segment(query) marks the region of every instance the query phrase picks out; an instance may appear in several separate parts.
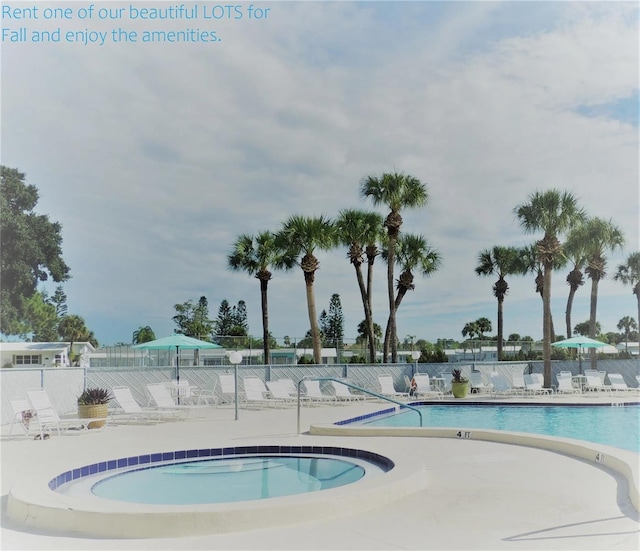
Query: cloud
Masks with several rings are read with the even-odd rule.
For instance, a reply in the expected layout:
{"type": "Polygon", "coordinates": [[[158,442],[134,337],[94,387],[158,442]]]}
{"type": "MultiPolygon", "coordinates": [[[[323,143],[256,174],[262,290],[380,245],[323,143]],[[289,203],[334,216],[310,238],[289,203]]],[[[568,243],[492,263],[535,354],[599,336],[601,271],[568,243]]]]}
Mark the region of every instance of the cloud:
{"type": "MultiPolygon", "coordinates": [[[[425,234],[443,256],[443,268],[429,279],[419,279],[400,309],[400,330],[429,339],[457,335],[467,320],[496,312],[489,278],[478,278],[473,271],[479,251],[497,244],[521,246],[537,238],[522,234],[512,210],[535,190],[554,187],[573,190],[590,213],[615,220],[629,238],[625,252],[612,255],[611,267],[638,248],[638,135],[632,117],[604,111],[593,117],[588,107],[612,104],[638,93],[637,6],[570,3],[398,3],[274,3],[267,22],[219,22],[222,44],[125,45],[106,47],[3,45],[2,117],[3,164],[20,168],[42,193],[38,210],[63,223],[65,256],[74,276],[66,286],[71,310],[85,316],[103,342],[127,341],[136,326],[151,324],[158,334],[172,331],[173,304],[207,295],[213,316],[221,299],[247,300],[251,333],[260,334],[259,289],[255,279],[226,270],[226,255],[238,234],[277,229],[291,213],[335,215],[343,207],[374,208],[358,194],[359,180],[366,175],[399,169],[427,182],[432,200],[425,210],[403,213],[406,231],[425,234]]],[[[322,267],[317,277],[318,311],[327,307],[331,293],[340,292],[347,319],[347,336],[354,337],[362,312],[353,271],[341,251],[318,254],[322,267]]],[[[308,322],[301,270],[275,275],[270,287],[272,333],[303,336],[308,322]]],[[[514,285],[508,301],[526,312],[509,331],[541,336],[541,323],[530,281],[514,285]]],[[[608,281],[602,284],[599,311],[610,320],[627,315],[612,298],[627,295],[628,289],[608,281]]],[[[384,327],[387,300],[382,263],[376,269],[375,319],[384,327]]],[[[175,28],[192,22],[127,23],[133,28],[175,28]]],[[[558,273],[552,290],[561,309],[566,285],[558,273]]]]}

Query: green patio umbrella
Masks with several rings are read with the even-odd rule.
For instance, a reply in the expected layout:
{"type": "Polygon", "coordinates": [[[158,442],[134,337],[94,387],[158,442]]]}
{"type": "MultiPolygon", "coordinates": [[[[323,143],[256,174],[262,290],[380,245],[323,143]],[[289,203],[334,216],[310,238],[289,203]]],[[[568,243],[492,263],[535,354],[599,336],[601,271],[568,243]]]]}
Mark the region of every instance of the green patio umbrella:
{"type": "Polygon", "coordinates": [[[574,348],[578,349],[579,365],[579,371],[582,375],[582,359],[581,357],[582,349],[587,348],[598,348],[607,346],[607,343],[599,341],[583,336],[576,336],[568,339],[552,343],[552,346],[560,348],[574,348]]]}
{"type": "MultiPolygon", "coordinates": [[[[176,349],[176,379],[179,385],[180,378],[179,353],[179,349],[189,349],[193,350],[222,348],[220,345],[206,341],[197,339],[181,334],[176,333],[172,335],[151,341],[135,345],[131,348],[146,350],[169,350],[176,349]]],[[[178,400],[179,402],[179,393],[178,400]]]]}

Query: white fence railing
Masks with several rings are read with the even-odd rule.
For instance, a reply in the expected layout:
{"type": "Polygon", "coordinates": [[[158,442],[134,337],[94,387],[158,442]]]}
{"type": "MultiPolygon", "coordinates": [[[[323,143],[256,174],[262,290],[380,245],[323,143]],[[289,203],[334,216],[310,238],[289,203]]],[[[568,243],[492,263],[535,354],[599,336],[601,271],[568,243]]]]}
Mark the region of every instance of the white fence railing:
{"type": "MultiPolygon", "coordinates": [[[[6,424],[11,422],[12,416],[9,399],[13,397],[25,397],[28,388],[45,388],[58,412],[62,414],[76,413],[76,399],[84,388],[93,387],[111,388],[115,386],[128,386],[141,404],[149,403],[146,385],[150,383],[172,381],[177,375],[175,366],[160,366],[160,367],[70,368],[12,368],[0,369],[0,423],[6,424]]],[[[447,376],[453,368],[461,368],[466,377],[473,369],[481,372],[488,383],[488,372],[495,371],[502,373],[511,381],[513,372],[543,372],[543,362],[495,362],[424,364],[409,363],[395,364],[269,365],[238,365],[239,385],[242,390],[242,377],[256,376],[266,381],[290,377],[296,384],[304,377],[331,377],[346,378],[352,383],[378,392],[378,375],[387,374],[392,376],[397,390],[405,391],[405,376],[411,378],[416,371],[428,374],[433,377],[447,376]]],[[[180,366],[180,379],[204,389],[214,389],[218,379],[218,373],[232,371],[232,366],[180,366]]],[[[630,387],[638,386],[635,376],[640,374],[640,361],[635,360],[599,360],[598,368],[613,373],[620,373],[630,387]]],[[[562,361],[552,363],[553,381],[560,370],[568,370],[578,374],[578,361],[562,361]]]]}

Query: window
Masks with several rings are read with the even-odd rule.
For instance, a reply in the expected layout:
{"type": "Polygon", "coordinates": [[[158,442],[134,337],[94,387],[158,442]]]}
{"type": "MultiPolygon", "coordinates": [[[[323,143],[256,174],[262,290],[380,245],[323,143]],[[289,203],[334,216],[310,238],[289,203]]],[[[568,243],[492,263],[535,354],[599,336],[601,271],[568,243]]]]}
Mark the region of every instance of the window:
{"type": "Polygon", "coordinates": [[[16,355],[14,358],[14,365],[36,365],[41,364],[41,355],[16,355]]]}

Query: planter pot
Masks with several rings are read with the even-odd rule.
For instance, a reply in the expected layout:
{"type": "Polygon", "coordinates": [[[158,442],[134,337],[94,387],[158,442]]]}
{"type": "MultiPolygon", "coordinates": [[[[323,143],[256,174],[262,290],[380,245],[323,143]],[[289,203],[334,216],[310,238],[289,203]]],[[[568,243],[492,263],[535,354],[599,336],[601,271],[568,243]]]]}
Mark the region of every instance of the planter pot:
{"type": "Polygon", "coordinates": [[[104,418],[103,420],[90,422],[88,426],[89,429],[95,429],[104,427],[108,413],[108,404],[100,404],[96,405],[78,405],[78,417],[82,419],[100,418],[104,418]]]}
{"type": "Polygon", "coordinates": [[[452,389],[452,393],[455,398],[465,398],[469,391],[469,382],[452,382],[451,385],[452,389]]]}

